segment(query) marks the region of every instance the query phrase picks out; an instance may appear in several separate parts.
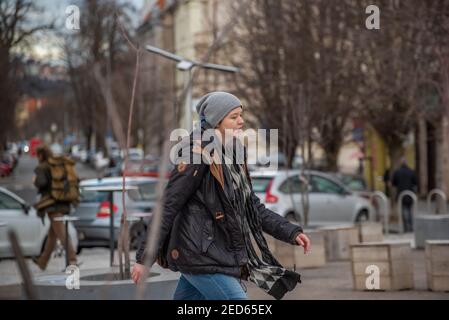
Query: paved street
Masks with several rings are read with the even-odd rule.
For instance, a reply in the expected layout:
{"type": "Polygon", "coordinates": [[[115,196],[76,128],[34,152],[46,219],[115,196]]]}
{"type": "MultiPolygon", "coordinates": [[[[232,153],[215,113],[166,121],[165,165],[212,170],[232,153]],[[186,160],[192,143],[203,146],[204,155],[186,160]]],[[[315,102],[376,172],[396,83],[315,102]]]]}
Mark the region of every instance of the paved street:
{"type": "MultiPolygon", "coordinates": [[[[352,286],[352,279],[350,261],[336,262],[329,262],[322,268],[298,270],[302,276],[302,283],[297,286],[295,290],[287,294],[283,299],[294,300],[321,299],[443,299],[449,299],[449,293],[435,292],[428,291],[426,287],[426,279],[424,255],[424,250],[413,250],[414,277],[415,289],[389,292],[369,292],[353,291],[352,286]]],[[[0,260],[0,299],[10,298],[17,298],[20,294],[20,288],[17,284],[21,282],[16,263],[13,259],[0,260]]],[[[83,249],[79,257],[83,263],[80,268],[81,277],[84,270],[109,267],[108,263],[109,253],[107,249],[101,248],[83,249]]],[[[62,274],[61,270],[65,267],[63,257],[52,258],[47,270],[43,273],[27,258],[28,265],[32,274],[36,276],[58,274],[62,274]]],[[[250,282],[244,282],[250,299],[273,299],[267,294],[250,282]]],[[[130,255],[133,259],[135,255],[133,251],[130,255]]]]}

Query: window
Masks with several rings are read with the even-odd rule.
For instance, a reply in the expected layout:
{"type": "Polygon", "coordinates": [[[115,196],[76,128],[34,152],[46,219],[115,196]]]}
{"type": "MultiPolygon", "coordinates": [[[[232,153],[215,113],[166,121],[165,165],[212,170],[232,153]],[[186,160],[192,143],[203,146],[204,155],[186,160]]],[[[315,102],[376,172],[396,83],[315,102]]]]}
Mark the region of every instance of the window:
{"type": "Polygon", "coordinates": [[[143,183],[138,185],[138,189],[134,190],[129,190],[128,193],[129,197],[133,200],[138,201],[155,201],[156,199],[156,190],[157,182],[153,182],[149,183],[143,183]]]}
{"type": "Polygon", "coordinates": [[[312,184],[312,192],[323,193],[338,194],[342,194],[345,192],[344,189],[332,181],[328,179],[318,176],[313,175],[311,180],[312,184]]]}
{"type": "Polygon", "coordinates": [[[365,184],[363,179],[359,178],[344,176],[346,177],[342,177],[341,180],[348,188],[354,191],[364,191],[366,188],[365,184]]]}
{"type": "Polygon", "coordinates": [[[295,176],[290,178],[283,182],[279,190],[284,193],[299,193],[307,191],[307,184],[303,181],[301,180],[299,176],[295,176]]]}
{"type": "Polygon", "coordinates": [[[253,191],[256,193],[262,193],[266,192],[269,184],[272,179],[273,178],[265,177],[254,177],[250,180],[252,181],[253,191]]]}
{"type": "Polygon", "coordinates": [[[22,210],[23,208],[22,204],[18,201],[11,197],[5,194],[0,192],[0,209],[5,209],[14,210],[18,210],[16,209],[22,210]]]}
{"type": "Polygon", "coordinates": [[[91,191],[87,191],[83,188],[81,188],[80,191],[80,202],[87,203],[89,202],[94,203],[99,202],[108,201],[109,197],[109,193],[107,192],[91,191]]]}

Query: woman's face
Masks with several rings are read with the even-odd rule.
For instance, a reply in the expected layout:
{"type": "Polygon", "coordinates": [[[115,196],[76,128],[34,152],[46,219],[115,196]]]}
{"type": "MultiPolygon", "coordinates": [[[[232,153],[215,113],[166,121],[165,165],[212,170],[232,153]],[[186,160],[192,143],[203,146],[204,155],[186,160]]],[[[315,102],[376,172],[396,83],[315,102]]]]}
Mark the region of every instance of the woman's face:
{"type": "Polygon", "coordinates": [[[228,114],[221,122],[218,127],[218,128],[222,134],[225,134],[225,130],[232,130],[232,131],[234,135],[240,132],[244,124],[242,107],[237,107],[228,114]]]}

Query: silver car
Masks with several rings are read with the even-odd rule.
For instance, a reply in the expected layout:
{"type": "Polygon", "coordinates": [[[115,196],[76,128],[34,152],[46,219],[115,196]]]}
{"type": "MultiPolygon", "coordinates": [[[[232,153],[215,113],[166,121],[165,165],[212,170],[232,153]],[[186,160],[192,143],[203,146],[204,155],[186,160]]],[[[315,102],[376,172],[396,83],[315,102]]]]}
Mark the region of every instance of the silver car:
{"type": "Polygon", "coordinates": [[[351,191],[343,184],[329,175],[318,171],[305,171],[303,176],[299,170],[262,171],[251,172],[251,179],[253,184],[254,192],[267,207],[277,213],[291,220],[302,222],[304,221],[303,209],[301,200],[302,192],[308,190],[309,192],[309,217],[308,221],[310,226],[322,226],[335,224],[350,223],[366,220],[370,220],[374,211],[372,206],[367,199],[351,191]]]}
{"type": "MultiPolygon", "coordinates": [[[[75,221],[75,225],[77,230],[81,249],[82,247],[109,246],[110,234],[110,209],[109,196],[108,192],[88,190],[92,187],[100,187],[104,186],[119,187],[122,185],[122,177],[110,177],[112,178],[93,179],[85,180],[80,183],[80,193],[81,197],[80,202],[75,211],[74,216],[78,217],[80,221],[75,221]]],[[[135,186],[136,189],[125,191],[125,202],[128,215],[135,213],[146,213],[150,214],[155,205],[156,197],[156,186],[158,182],[158,178],[146,177],[126,177],[126,186],[135,186]]],[[[130,229],[130,244],[131,248],[137,248],[142,238],[146,233],[146,229],[151,220],[151,216],[129,223],[130,229]]],[[[117,241],[120,228],[120,222],[123,211],[121,190],[113,192],[113,212],[114,240],[117,241]]]]}
{"type": "MultiPolygon", "coordinates": [[[[46,216],[43,224],[41,219],[37,214],[34,208],[27,205],[25,201],[15,194],[4,188],[0,187],[0,226],[0,254],[0,258],[6,258],[15,257],[10,245],[8,235],[8,230],[11,229],[15,231],[19,241],[23,256],[39,256],[44,247],[50,225],[48,217],[46,216]]],[[[77,233],[72,223],[69,223],[69,233],[71,241],[76,249],[78,246],[78,242],[77,233]]],[[[59,242],[56,249],[61,255],[63,248],[59,242]]]]}

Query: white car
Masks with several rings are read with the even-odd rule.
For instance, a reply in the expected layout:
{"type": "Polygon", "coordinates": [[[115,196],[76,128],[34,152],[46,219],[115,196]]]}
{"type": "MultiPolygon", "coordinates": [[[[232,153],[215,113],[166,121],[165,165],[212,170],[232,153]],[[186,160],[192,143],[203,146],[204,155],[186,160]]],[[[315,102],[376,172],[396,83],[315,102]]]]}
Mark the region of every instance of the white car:
{"type": "Polygon", "coordinates": [[[106,157],[104,157],[104,155],[102,151],[100,151],[96,153],[94,157],[94,165],[96,170],[100,170],[105,168],[109,165],[110,161],[110,159],[106,157]]]}
{"type": "Polygon", "coordinates": [[[291,220],[303,223],[304,219],[303,209],[301,200],[302,190],[309,190],[309,226],[321,226],[351,223],[368,220],[373,216],[374,210],[371,204],[367,199],[352,192],[340,182],[329,175],[318,171],[305,171],[303,177],[300,170],[280,170],[278,171],[256,171],[251,173],[251,178],[255,194],[260,198],[261,202],[265,204],[267,208],[291,220]]]}
{"type": "Polygon", "coordinates": [[[78,159],[83,162],[86,162],[87,158],[87,150],[83,147],[80,145],[74,145],[72,148],[71,152],[72,156],[76,159],[78,159]]]}
{"type": "MultiPolygon", "coordinates": [[[[144,158],[144,153],[142,149],[138,148],[129,148],[128,151],[128,160],[132,160],[130,161],[136,160],[134,161],[143,160],[144,158]]],[[[123,159],[125,154],[123,150],[122,149],[121,154],[121,155],[123,159]]]]}
{"type": "MultiPolygon", "coordinates": [[[[25,201],[13,193],[4,188],[0,187],[0,258],[6,258],[15,257],[11,248],[8,236],[8,230],[11,229],[15,231],[19,241],[24,256],[39,256],[43,250],[50,224],[48,217],[45,217],[43,225],[41,218],[36,214],[36,210],[25,203],[25,201]]],[[[76,230],[71,222],[69,224],[69,233],[72,244],[77,251],[78,245],[78,239],[76,230]]]]}

